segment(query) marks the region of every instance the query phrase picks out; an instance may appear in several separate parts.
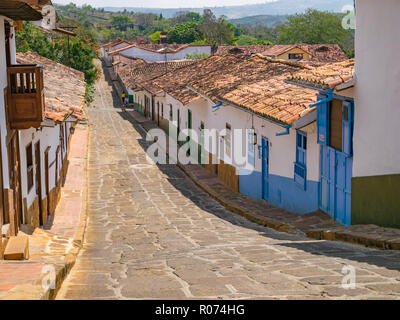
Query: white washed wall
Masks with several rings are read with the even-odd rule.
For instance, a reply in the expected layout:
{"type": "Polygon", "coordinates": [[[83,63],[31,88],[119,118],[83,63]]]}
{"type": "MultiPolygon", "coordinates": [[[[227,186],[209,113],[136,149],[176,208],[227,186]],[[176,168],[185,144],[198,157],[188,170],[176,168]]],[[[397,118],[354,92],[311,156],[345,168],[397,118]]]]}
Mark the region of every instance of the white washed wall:
{"type": "MultiPolygon", "coordinates": [[[[177,109],[180,109],[181,129],[187,128],[188,114],[189,109],[192,113],[192,127],[200,138],[200,125],[203,120],[206,129],[214,129],[221,130],[226,128],[226,122],[230,124],[232,129],[250,129],[252,128],[252,114],[228,105],[223,105],[216,111],[212,113],[212,107],[214,104],[203,98],[197,100],[186,106],[167,94],[166,99],[166,105],[173,104],[173,119],[175,126],[177,123],[177,109]]],[[[261,137],[264,136],[270,141],[269,152],[270,157],[269,168],[269,173],[280,176],[289,178],[293,178],[294,174],[294,163],[296,160],[296,130],[290,128],[290,135],[276,136],[276,133],[286,131],[281,126],[274,124],[267,120],[254,116],[253,120],[255,131],[257,134],[257,145],[261,145],[261,137]]],[[[315,122],[301,129],[301,131],[307,132],[307,180],[319,181],[319,147],[316,141],[316,124],[315,122]]],[[[255,155],[255,169],[261,172],[261,160],[258,156],[258,149],[256,146],[255,155]]],[[[219,148],[223,150],[223,140],[220,139],[220,143],[219,148]]],[[[243,137],[243,143],[245,142],[243,137]]]]}
{"type": "MultiPolygon", "coordinates": [[[[56,125],[55,127],[43,127],[41,132],[33,128],[19,131],[20,137],[20,150],[21,172],[21,181],[22,197],[27,199],[28,208],[32,204],[36,196],[36,183],[35,178],[33,187],[28,194],[27,185],[27,177],[26,154],[26,147],[32,141],[34,172],[34,178],[36,174],[35,161],[35,143],[40,140],[41,164],[42,199],[46,196],[45,183],[45,158],[44,153],[48,146],[50,146],[49,155],[49,165],[52,164],[49,169],[49,192],[55,187],[55,170],[56,166],[55,161],[56,151],[59,144],[60,125],[56,125]]],[[[61,159],[61,150],[59,154],[58,164],[59,172],[62,164],[61,159]]],[[[66,154],[64,149],[63,155],[66,154]]]]}
{"type": "Polygon", "coordinates": [[[5,107],[4,94],[4,90],[7,86],[7,72],[6,63],[5,40],[4,17],[0,16],[0,122],[1,144],[1,152],[2,160],[3,178],[4,188],[9,188],[9,182],[8,159],[6,141],[7,130],[6,129],[5,107]]]}
{"type": "Polygon", "coordinates": [[[400,9],[400,0],[386,0],[382,1],[370,0],[361,0],[356,2],[357,27],[356,31],[355,64],[357,79],[355,90],[355,114],[353,142],[354,146],[353,177],[393,174],[400,174],[400,134],[398,128],[400,116],[400,31],[400,21],[399,17],[400,9]]]}

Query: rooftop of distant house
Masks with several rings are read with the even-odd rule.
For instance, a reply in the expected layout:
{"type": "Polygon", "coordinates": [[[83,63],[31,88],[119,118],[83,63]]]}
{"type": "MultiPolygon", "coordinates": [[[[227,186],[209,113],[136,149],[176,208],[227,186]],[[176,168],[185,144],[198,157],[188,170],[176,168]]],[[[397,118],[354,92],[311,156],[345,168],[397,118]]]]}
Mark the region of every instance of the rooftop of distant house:
{"type": "Polygon", "coordinates": [[[114,55],[122,52],[126,50],[134,47],[138,48],[152,52],[161,54],[170,53],[176,53],[186,48],[191,47],[208,46],[210,45],[202,45],[180,44],[161,44],[149,43],[145,44],[141,43],[133,43],[122,48],[109,52],[110,55],[114,55]]]}
{"type": "Polygon", "coordinates": [[[39,64],[43,66],[44,80],[45,108],[45,118],[57,121],[62,121],[72,115],[81,120],[84,118],[83,109],[86,84],[84,78],[84,74],[79,71],[41,56],[35,53],[28,52],[26,53],[17,53],[17,62],[20,64],[39,64]]]}
{"type": "Polygon", "coordinates": [[[151,83],[146,84],[147,81],[154,79],[163,75],[170,72],[174,72],[179,69],[196,63],[196,61],[190,60],[169,61],[165,62],[159,62],[149,63],[141,59],[135,59],[131,63],[119,68],[118,72],[122,81],[123,81],[126,86],[132,89],[141,88],[145,88],[151,92],[154,87],[149,87],[151,83]]]}
{"type": "Polygon", "coordinates": [[[348,60],[348,58],[341,48],[336,44],[303,44],[299,44],[283,45],[276,45],[270,46],[264,51],[261,54],[265,56],[273,57],[277,57],[283,54],[296,48],[300,49],[305,52],[311,55],[311,62],[322,63],[327,63],[338,62],[348,60]]]}
{"type": "Polygon", "coordinates": [[[225,45],[221,46],[218,46],[217,54],[240,54],[249,55],[258,53],[262,53],[270,47],[272,46],[268,45],[252,45],[236,46],[232,46],[225,45]]]}

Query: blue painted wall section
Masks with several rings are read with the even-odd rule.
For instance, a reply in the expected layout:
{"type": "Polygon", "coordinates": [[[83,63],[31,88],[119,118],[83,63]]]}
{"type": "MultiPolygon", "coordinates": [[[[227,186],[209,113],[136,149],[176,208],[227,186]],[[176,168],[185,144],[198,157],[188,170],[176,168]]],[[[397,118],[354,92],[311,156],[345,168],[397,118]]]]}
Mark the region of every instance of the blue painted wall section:
{"type": "MultiPolygon", "coordinates": [[[[306,190],[304,190],[295,182],[293,178],[290,178],[269,174],[269,192],[267,201],[272,205],[295,213],[302,214],[313,212],[318,210],[318,198],[319,182],[307,180],[306,183],[306,190]]],[[[261,172],[255,171],[249,175],[243,175],[244,170],[239,170],[239,191],[243,194],[257,200],[262,200],[262,177],[261,172]]]]}

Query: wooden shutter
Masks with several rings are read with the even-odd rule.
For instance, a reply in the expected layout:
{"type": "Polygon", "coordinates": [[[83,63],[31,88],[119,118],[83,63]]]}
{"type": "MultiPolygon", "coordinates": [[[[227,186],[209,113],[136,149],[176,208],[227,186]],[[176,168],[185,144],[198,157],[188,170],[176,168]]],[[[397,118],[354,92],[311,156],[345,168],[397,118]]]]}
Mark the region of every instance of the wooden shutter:
{"type": "Polygon", "coordinates": [[[352,156],[352,148],[353,114],[353,103],[348,101],[343,101],[342,106],[342,139],[343,153],[347,156],[352,156]]]}
{"type": "MultiPolygon", "coordinates": [[[[328,122],[329,116],[329,102],[324,103],[320,104],[317,107],[317,143],[323,145],[328,145],[329,141],[329,120],[328,122]]],[[[322,96],[318,96],[318,99],[322,99],[324,97],[322,96]]]]}

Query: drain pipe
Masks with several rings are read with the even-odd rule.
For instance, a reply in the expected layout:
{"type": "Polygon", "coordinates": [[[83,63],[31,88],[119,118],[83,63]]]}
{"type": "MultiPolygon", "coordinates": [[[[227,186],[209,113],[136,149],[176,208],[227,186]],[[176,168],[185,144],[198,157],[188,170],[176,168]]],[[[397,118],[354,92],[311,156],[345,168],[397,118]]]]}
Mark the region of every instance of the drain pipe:
{"type": "Polygon", "coordinates": [[[224,103],[220,102],[219,103],[213,106],[212,105],[212,109],[215,109],[221,107],[219,106],[223,106],[221,105],[224,103]]]}
{"type": "Polygon", "coordinates": [[[324,103],[329,102],[333,100],[333,95],[334,89],[330,89],[323,92],[328,95],[327,97],[323,99],[316,102],[317,103],[310,104],[308,108],[313,108],[311,107],[317,106],[324,103]]]}
{"type": "Polygon", "coordinates": [[[285,131],[281,132],[277,132],[276,135],[276,136],[280,136],[287,135],[290,133],[290,128],[293,126],[291,125],[285,125],[284,127],[285,131]]]}

